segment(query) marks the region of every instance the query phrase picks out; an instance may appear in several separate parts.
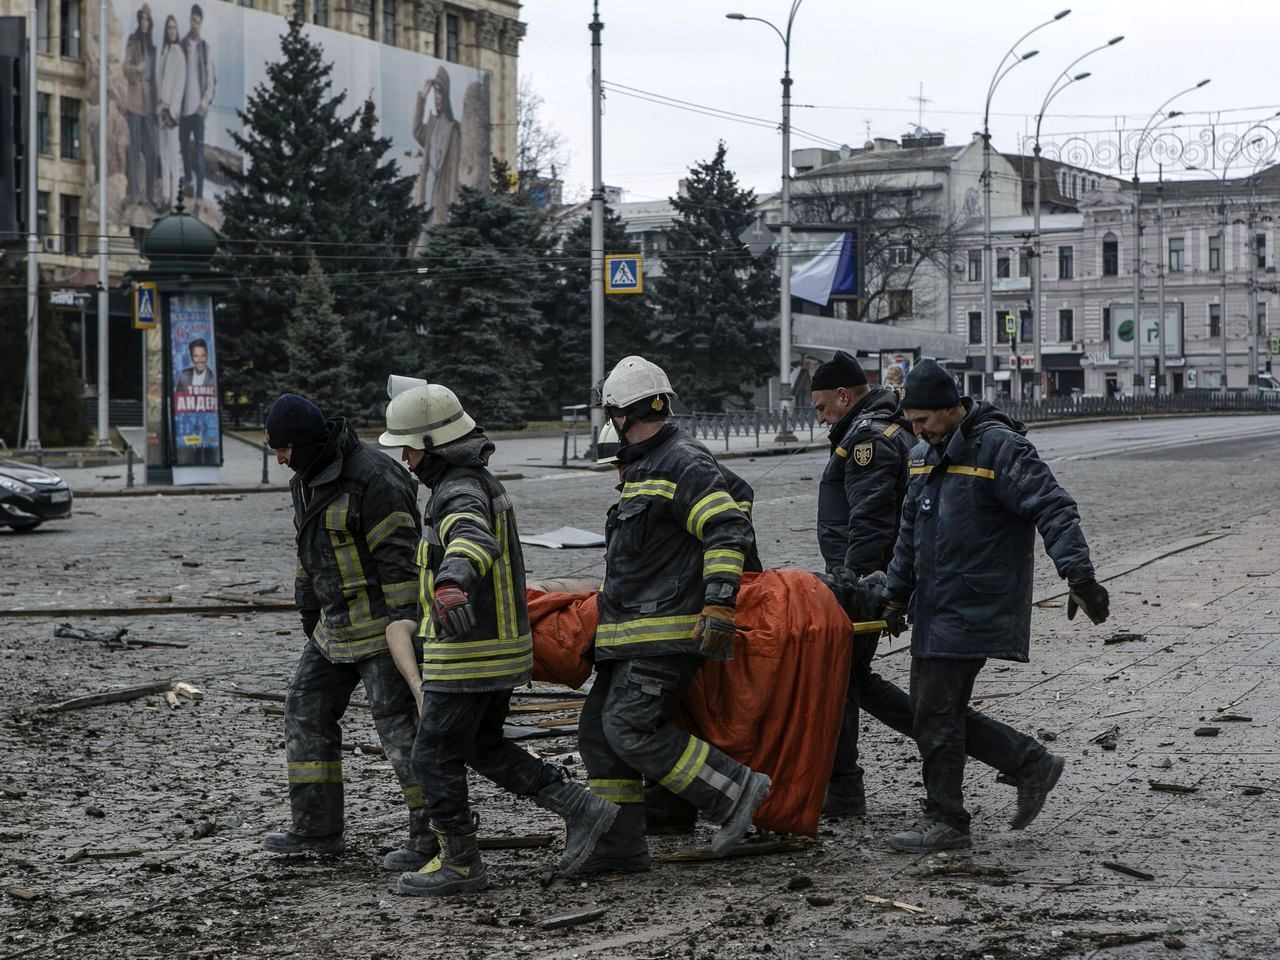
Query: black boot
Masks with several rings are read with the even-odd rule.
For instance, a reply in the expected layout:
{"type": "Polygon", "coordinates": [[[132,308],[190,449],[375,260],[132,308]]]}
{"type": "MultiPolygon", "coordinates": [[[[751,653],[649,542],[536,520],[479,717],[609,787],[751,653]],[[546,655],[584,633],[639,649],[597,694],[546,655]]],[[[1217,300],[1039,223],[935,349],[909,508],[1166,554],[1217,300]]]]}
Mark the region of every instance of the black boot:
{"type": "Polygon", "coordinates": [[[345,851],[345,841],[342,833],[316,837],[299,835],[291,831],[282,831],[267,833],[263,838],[262,847],[267,852],[285,854],[315,853],[322,856],[339,856],[345,851]]]}
{"type": "Polygon", "coordinates": [[[558,866],[559,872],[567,876],[579,870],[592,854],[601,838],[613,824],[618,813],[618,806],[593,794],[565,778],[542,788],[536,795],[537,803],[563,817],[566,827],[566,843],[565,852],[558,866]]]}
{"type": "Polygon", "coordinates": [[[767,775],[749,770],[747,779],[739,798],[728,818],[711,840],[711,847],[716,856],[724,856],[732,847],[736,845],[751,825],[754,813],[766,797],[771,786],[771,780],[767,775]]]}
{"type": "Polygon", "coordinates": [[[862,773],[860,771],[855,775],[844,777],[835,777],[830,781],[821,813],[825,817],[832,818],[855,817],[866,817],[866,800],[862,773]]]}
{"type": "Polygon", "coordinates": [[[618,813],[611,827],[600,840],[591,856],[575,873],[582,874],[610,872],[636,873],[649,871],[652,867],[645,835],[645,815],[643,807],[638,804],[618,805],[618,813]]]}
{"type": "Polygon", "coordinates": [[[429,832],[424,835],[410,837],[407,845],[392,851],[384,856],[382,864],[385,871],[394,872],[417,871],[426,865],[439,854],[439,844],[434,834],[429,832]]]}
{"type": "Polygon", "coordinates": [[[481,891],[488,887],[489,883],[477,840],[477,819],[473,817],[472,828],[466,832],[447,832],[433,821],[430,826],[436,836],[440,851],[432,861],[418,871],[402,873],[397,884],[397,892],[412,896],[443,896],[481,891]]]}
{"type": "Polygon", "coordinates": [[[1049,793],[1057,783],[1065,766],[1065,759],[1047,752],[1030,770],[1019,769],[1015,778],[1018,794],[1016,810],[1010,824],[1012,830],[1022,830],[1036,818],[1042,809],[1049,793]]]}

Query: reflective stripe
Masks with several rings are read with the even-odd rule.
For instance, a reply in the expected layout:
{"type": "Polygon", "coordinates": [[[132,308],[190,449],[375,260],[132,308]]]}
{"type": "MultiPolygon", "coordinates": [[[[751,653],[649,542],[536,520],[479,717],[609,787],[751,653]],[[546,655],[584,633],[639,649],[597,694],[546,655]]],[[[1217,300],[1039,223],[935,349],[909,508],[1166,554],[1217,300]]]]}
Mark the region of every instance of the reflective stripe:
{"type": "Polygon", "coordinates": [[[750,516],[753,505],[751,501],[737,501],[737,505],[742,512],[748,516],[750,516]]]}
{"type": "Polygon", "coordinates": [[[729,574],[735,576],[741,576],[745,561],[745,554],[739,551],[728,549],[714,549],[705,551],[703,562],[703,575],[704,579],[714,574],[729,574]]]}
{"type": "Polygon", "coordinates": [[[497,536],[499,556],[494,569],[493,584],[499,636],[505,638],[514,638],[519,636],[519,627],[513,574],[511,562],[511,553],[512,545],[510,541],[508,513],[504,511],[497,515],[497,536]]]}
{"type": "Polygon", "coordinates": [[[709,745],[705,742],[690,736],[686,747],[679,760],[660,781],[660,785],[676,793],[682,793],[702,769],[709,754],[709,745]]]}
{"type": "Polygon", "coordinates": [[[640,643],[654,643],[689,640],[700,616],[700,614],[644,618],[617,623],[600,623],[596,632],[596,645],[600,647],[617,647],[640,643]]]}
{"type": "Polygon", "coordinates": [[[342,764],[340,760],[334,761],[287,761],[288,783],[296,784],[342,783],[342,764]]]}
{"type": "Polygon", "coordinates": [[[725,797],[730,804],[735,804],[741,795],[743,789],[738,783],[709,765],[704,765],[697,773],[696,778],[703,781],[725,797]]]}
{"type": "Polygon", "coordinates": [[[367,580],[360,558],[358,546],[353,536],[347,531],[348,514],[346,499],[335,502],[326,508],[324,523],[339,570],[341,588],[346,598],[349,619],[353,625],[367,623],[373,618],[367,580]]]}
{"type": "Polygon", "coordinates": [[[450,665],[445,665],[434,662],[423,662],[423,678],[424,682],[441,681],[452,681],[478,679],[497,680],[509,677],[517,682],[533,668],[533,656],[531,646],[529,652],[522,657],[497,661],[473,661],[450,665]]]}
{"type": "Polygon", "coordinates": [[[625,483],[620,498],[624,499],[641,496],[656,496],[665,498],[669,500],[674,500],[677,485],[671,481],[656,479],[648,479],[646,480],[625,483]]]}
{"type": "Polygon", "coordinates": [[[931,473],[933,469],[933,466],[911,466],[909,470],[910,475],[925,475],[931,473]]]}
{"type": "Polygon", "coordinates": [[[737,504],[726,492],[716,491],[699,500],[690,511],[687,518],[686,527],[689,532],[701,540],[705,526],[709,519],[727,510],[738,510],[737,504]]]}
{"type": "Polygon", "coordinates": [[[455,524],[463,520],[467,520],[478,524],[486,530],[491,530],[489,519],[480,515],[468,512],[460,512],[447,515],[438,525],[439,536],[446,539],[449,532],[455,524]]]}
{"type": "Polygon", "coordinates": [[[487,574],[492,564],[492,559],[479,544],[459,536],[450,542],[444,553],[445,557],[461,555],[472,561],[476,566],[479,574],[482,578],[487,574]]]}
{"type": "Polygon", "coordinates": [[[642,804],[644,800],[644,792],[643,781],[638,779],[590,779],[589,784],[589,790],[595,795],[616,804],[642,804]]]}
{"type": "Polygon", "coordinates": [[[413,604],[417,598],[418,585],[416,581],[411,580],[388,584],[381,586],[386,605],[393,607],[408,606],[413,604]]]}
{"type": "Polygon", "coordinates": [[[407,805],[410,810],[415,810],[425,808],[426,804],[426,800],[425,795],[421,787],[416,785],[406,786],[401,788],[407,805]]]}
{"type": "Polygon", "coordinates": [[[436,637],[435,621],[431,611],[434,594],[434,572],[427,567],[424,558],[421,562],[419,598],[419,613],[421,618],[417,635],[421,638],[432,638],[436,637]]]}
{"type": "Polygon", "coordinates": [[[887,427],[883,432],[883,437],[889,438],[893,436],[902,429],[901,424],[894,423],[887,427]]]}
{"type": "Polygon", "coordinates": [[[398,528],[406,528],[412,530],[417,534],[417,524],[411,515],[403,511],[396,511],[389,514],[369,531],[366,535],[366,542],[371,551],[376,550],[379,545],[398,528]]]}
{"type": "Polygon", "coordinates": [[[954,474],[978,477],[988,479],[994,479],[996,475],[994,471],[990,469],[959,465],[949,465],[946,469],[947,474],[954,474]]]}
{"type": "Polygon", "coordinates": [[[520,657],[532,649],[530,635],[506,639],[469,640],[465,641],[451,640],[429,642],[424,647],[424,660],[440,661],[492,659],[498,656],[514,658],[520,657]]]}

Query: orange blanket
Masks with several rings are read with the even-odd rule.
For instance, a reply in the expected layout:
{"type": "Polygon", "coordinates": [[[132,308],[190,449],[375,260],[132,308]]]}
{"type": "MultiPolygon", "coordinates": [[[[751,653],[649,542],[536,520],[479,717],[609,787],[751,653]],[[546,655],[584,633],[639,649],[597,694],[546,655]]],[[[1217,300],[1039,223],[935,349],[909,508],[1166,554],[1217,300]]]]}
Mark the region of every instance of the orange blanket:
{"type": "MultiPolygon", "coordinates": [[[[694,680],[676,722],[774,781],[771,792],[754,817],[757,825],[774,831],[815,835],[834,756],[850,669],[852,625],[831,592],[811,574],[797,571],[769,571],[744,576],[737,605],[739,634],[732,662],[706,662],[694,680]]],[[[585,659],[598,624],[595,594],[545,594],[529,592],[536,679],[578,687],[590,676],[591,663],[585,659]]]]}

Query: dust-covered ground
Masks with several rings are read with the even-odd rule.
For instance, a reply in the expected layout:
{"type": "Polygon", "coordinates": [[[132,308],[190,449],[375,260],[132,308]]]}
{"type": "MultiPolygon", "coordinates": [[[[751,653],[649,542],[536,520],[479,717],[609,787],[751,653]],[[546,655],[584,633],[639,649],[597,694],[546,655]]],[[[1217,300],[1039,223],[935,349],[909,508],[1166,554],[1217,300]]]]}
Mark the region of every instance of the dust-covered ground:
{"type": "MultiPolygon", "coordinates": [[[[59,618],[0,617],[0,957],[492,957],[895,958],[1280,957],[1280,899],[1276,875],[1280,777],[1275,733],[1280,702],[1280,554],[1274,493],[1278,440],[1270,417],[1215,428],[1223,436],[1128,429],[1121,442],[1109,424],[1035,436],[1081,507],[1096,559],[1112,590],[1114,621],[1102,627],[1068,623],[1060,605],[1036,609],[1031,665],[989,664],[978,683],[979,708],[1052,742],[1069,767],[1038,821],[1022,834],[1006,830],[1015,794],[984,768],[969,769],[975,850],[942,858],[891,853],[884,837],[911,824],[922,790],[915,746],[867,719],[863,740],[870,799],[867,819],[826,823],[803,850],[709,863],[662,863],[661,856],[709,837],[655,838],[653,873],[541,884],[542,868],[559,856],[559,845],[489,851],[490,891],[441,903],[397,897],[378,860],[402,838],[406,820],[395,778],[377,749],[367,710],[356,702],[345,719],[348,850],[339,860],[283,859],[259,852],[258,836],[288,821],[280,703],[243,694],[283,694],[302,642],[295,612],[270,610],[223,615],[76,616],[75,625],[101,631],[127,625],[132,638],[188,645],[120,651],[52,635],[59,618]],[[191,681],[204,697],[172,709],[160,695],[57,714],[37,708],[69,697],[168,679],[191,681]],[[544,930],[543,920],[599,908],[604,916],[578,926],[544,930]],[[1113,726],[1120,727],[1115,751],[1090,742],[1113,726]],[[1143,637],[1106,645],[1119,630],[1143,637]],[[1152,790],[1151,781],[1194,791],[1152,790]]],[[[205,592],[289,597],[293,565],[291,520],[285,495],[81,500],[74,521],[21,537],[0,532],[0,609],[123,609],[166,594],[173,605],[219,603],[205,592]]],[[[821,455],[733,461],[756,488],[760,550],[770,566],[816,567],[813,516],[821,455]]],[[[535,471],[510,485],[526,533],[570,525],[598,530],[613,492],[605,474],[535,471]]],[[[473,780],[483,837],[504,838],[555,833],[556,820],[536,806],[473,780]]],[[[531,577],[600,574],[600,551],[527,550],[531,577]]],[[[584,778],[572,735],[524,741],[584,778]]],[[[882,673],[904,685],[908,659],[900,641],[878,662],[882,673]]],[[[512,714],[520,725],[572,719],[570,709],[512,714]]],[[[1046,596],[1058,581],[1045,560],[1038,576],[1046,596]]]]}

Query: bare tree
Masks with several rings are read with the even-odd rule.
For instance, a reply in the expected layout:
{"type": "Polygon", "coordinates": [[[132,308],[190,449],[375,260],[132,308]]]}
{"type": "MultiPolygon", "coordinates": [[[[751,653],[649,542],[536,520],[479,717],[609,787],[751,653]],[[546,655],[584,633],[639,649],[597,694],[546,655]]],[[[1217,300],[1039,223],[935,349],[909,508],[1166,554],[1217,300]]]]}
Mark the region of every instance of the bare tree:
{"type": "Polygon", "coordinates": [[[521,192],[527,192],[535,182],[545,179],[556,179],[560,171],[569,163],[570,155],[564,137],[556,128],[545,121],[542,115],[544,100],[535,90],[529,77],[521,77],[517,99],[517,171],[521,192]]]}

